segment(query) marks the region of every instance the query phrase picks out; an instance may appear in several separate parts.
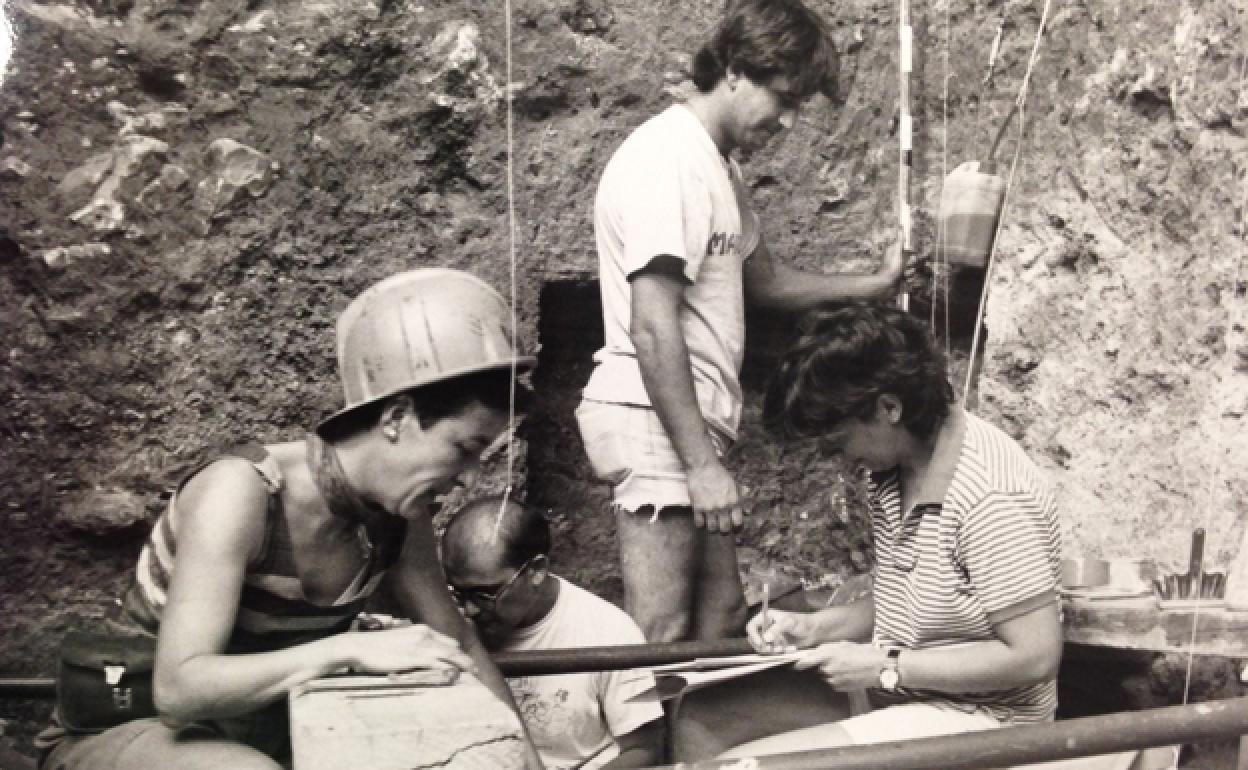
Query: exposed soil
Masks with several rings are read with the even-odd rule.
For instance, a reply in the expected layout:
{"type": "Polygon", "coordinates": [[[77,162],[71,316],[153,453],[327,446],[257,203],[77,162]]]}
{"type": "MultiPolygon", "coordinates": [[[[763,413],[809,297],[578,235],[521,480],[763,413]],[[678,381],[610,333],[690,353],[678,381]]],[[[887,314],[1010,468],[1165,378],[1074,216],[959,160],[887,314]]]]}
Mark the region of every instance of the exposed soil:
{"type": "MultiPolygon", "coordinates": [[[[439,264],[469,269],[515,297],[525,344],[540,352],[538,409],[525,426],[515,481],[556,514],[556,569],[613,599],[620,595],[604,489],[590,482],[570,414],[600,334],[589,209],[595,182],[614,145],[683,87],[692,46],[720,11],[720,0],[515,0],[509,82],[502,5],[451,1],[19,0],[13,9],[20,41],[0,102],[0,490],[5,536],[0,546],[0,675],[49,674],[60,634],[104,615],[123,587],[145,531],[177,477],[214,446],[292,438],[338,405],[331,342],[335,315],[363,286],[405,267],[439,264]],[[509,261],[507,88],[514,94],[512,171],[516,262],[509,261]]],[[[1029,99],[996,154],[1004,175],[1020,150],[989,289],[975,408],[1018,438],[1060,485],[1070,551],[1181,562],[1193,527],[1208,529],[1211,565],[1232,560],[1244,526],[1248,348],[1244,341],[1244,208],[1248,198],[1244,10],[1235,0],[1171,3],[1099,0],[1053,6],[1031,73],[1029,99]]],[[[793,132],[745,167],[774,251],[811,270],[867,270],[897,231],[896,19],[890,3],[817,0],[844,52],[843,104],[812,103],[793,132]]],[[[915,6],[914,179],[916,262],[908,279],[915,309],[947,337],[961,385],[984,274],[969,271],[948,282],[930,262],[944,169],[982,154],[1024,81],[1043,3],[954,1],[915,6]],[[1000,54],[986,81],[988,52],[1003,18],[1000,54]]],[[[751,316],[747,421],[731,463],[751,493],[752,518],[741,538],[743,569],[752,591],[765,576],[834,586],[868,568],[859,492],[841,468],[800,447],[777,447],[757,426],[757,393],[793,319],[751,316]]],[[[1168,659],[1149,668],[1113,705],[1177,702],[1185,679],[1168,659]]],[[[0,700],[21,750],[47,706],[0,700]]],[[[1239,691],[1222,661],[1198,669],[1196,698],[1239,691]]],[[[1227,767],[1224,748],[1201,748],[1187,767],[1227,767]]],[[[484,486],[501,486],[505,469],[497,462],[484,486]]]]}

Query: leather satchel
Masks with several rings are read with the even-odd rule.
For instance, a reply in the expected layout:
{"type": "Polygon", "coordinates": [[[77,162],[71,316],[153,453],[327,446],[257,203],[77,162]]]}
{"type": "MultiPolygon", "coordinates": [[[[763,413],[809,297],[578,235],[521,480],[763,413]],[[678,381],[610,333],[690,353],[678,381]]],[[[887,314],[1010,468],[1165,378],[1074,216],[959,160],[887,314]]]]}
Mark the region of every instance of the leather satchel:
{"type": "Polygon", "coordinates": [[[68,731],[88,733],[98,732],[134,719],[155,716],[152,687],[156,640],[152,636],[111,634],[71,631],[64,637],[60,650],[57,680],[57,702],[60,721],[68,731]]]}

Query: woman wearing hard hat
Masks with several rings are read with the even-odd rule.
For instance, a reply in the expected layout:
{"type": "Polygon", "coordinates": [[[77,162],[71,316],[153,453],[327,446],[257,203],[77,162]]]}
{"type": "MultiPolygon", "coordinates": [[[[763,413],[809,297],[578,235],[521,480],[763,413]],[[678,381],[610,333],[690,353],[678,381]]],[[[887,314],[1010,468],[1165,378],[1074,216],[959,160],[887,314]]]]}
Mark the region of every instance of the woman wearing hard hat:
{"type": "MultiPolygon", "coordinates": [[[[298,684],[338,671],[384,673],[430,667],[476,668],[485,685],[514,707],[508,688],[450,598],[437,555],[430,506],[476,472],[482,452],[501,436],[530,393],[513,376],[536,362],[514,350],[507,305],[493,289],[472,276],[455,270],[427,269],[405,272],[378,283],[355,299],[337,321],[337,355],[347,405],[300,441],[243,448],[195,470],[178,488],[140,555],[136,579],[123,604],[122,622],[134,630],[158,636],[153,689],[159,717],[137,719],[89,737],[73,736],[58,743],[44,767],[99,770],[160,768],[279,768],[290,752],[285,697],[298,684]],[[366,632],[350,631],[351,622],[384,576],[392,580],[402,611],[423,624],[366,632]]],[[[529,765],[541,766],[530,746],[529,765]]]]}

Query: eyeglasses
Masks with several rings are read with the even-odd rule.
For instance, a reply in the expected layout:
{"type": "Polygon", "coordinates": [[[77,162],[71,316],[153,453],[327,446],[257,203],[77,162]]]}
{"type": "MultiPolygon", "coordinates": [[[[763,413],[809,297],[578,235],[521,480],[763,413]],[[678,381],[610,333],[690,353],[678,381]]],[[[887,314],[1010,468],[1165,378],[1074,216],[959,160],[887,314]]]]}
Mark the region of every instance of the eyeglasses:
{"type": "Polygon", "coordinates": [[[503,596],[515,583],[524,572],[538,560],[544,558],[541,554],[532,557],[519,567],[508,580],[495,586],[465,587],[457,587],[453,585],[448,585],[448,589],[452,595],[461,605],[469,601],[478,607],[493,607],[500,601],[503,596]]]}

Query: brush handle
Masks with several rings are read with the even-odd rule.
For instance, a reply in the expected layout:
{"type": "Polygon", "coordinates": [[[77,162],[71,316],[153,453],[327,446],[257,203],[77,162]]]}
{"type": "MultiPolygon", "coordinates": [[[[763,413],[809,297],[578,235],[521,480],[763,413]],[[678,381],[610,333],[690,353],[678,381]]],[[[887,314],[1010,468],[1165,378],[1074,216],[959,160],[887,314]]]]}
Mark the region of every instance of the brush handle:
{"type": "Polygon", "coordinates": [[[1205,531],[1202,527],[1193,531],[1191,545],[1191,549],[1189,567],[1189,575],[1196,580],[1200,580],[1196,576],[1200,575],[1203,571],[1203,554],[1205,539],[1205,531]]]}

